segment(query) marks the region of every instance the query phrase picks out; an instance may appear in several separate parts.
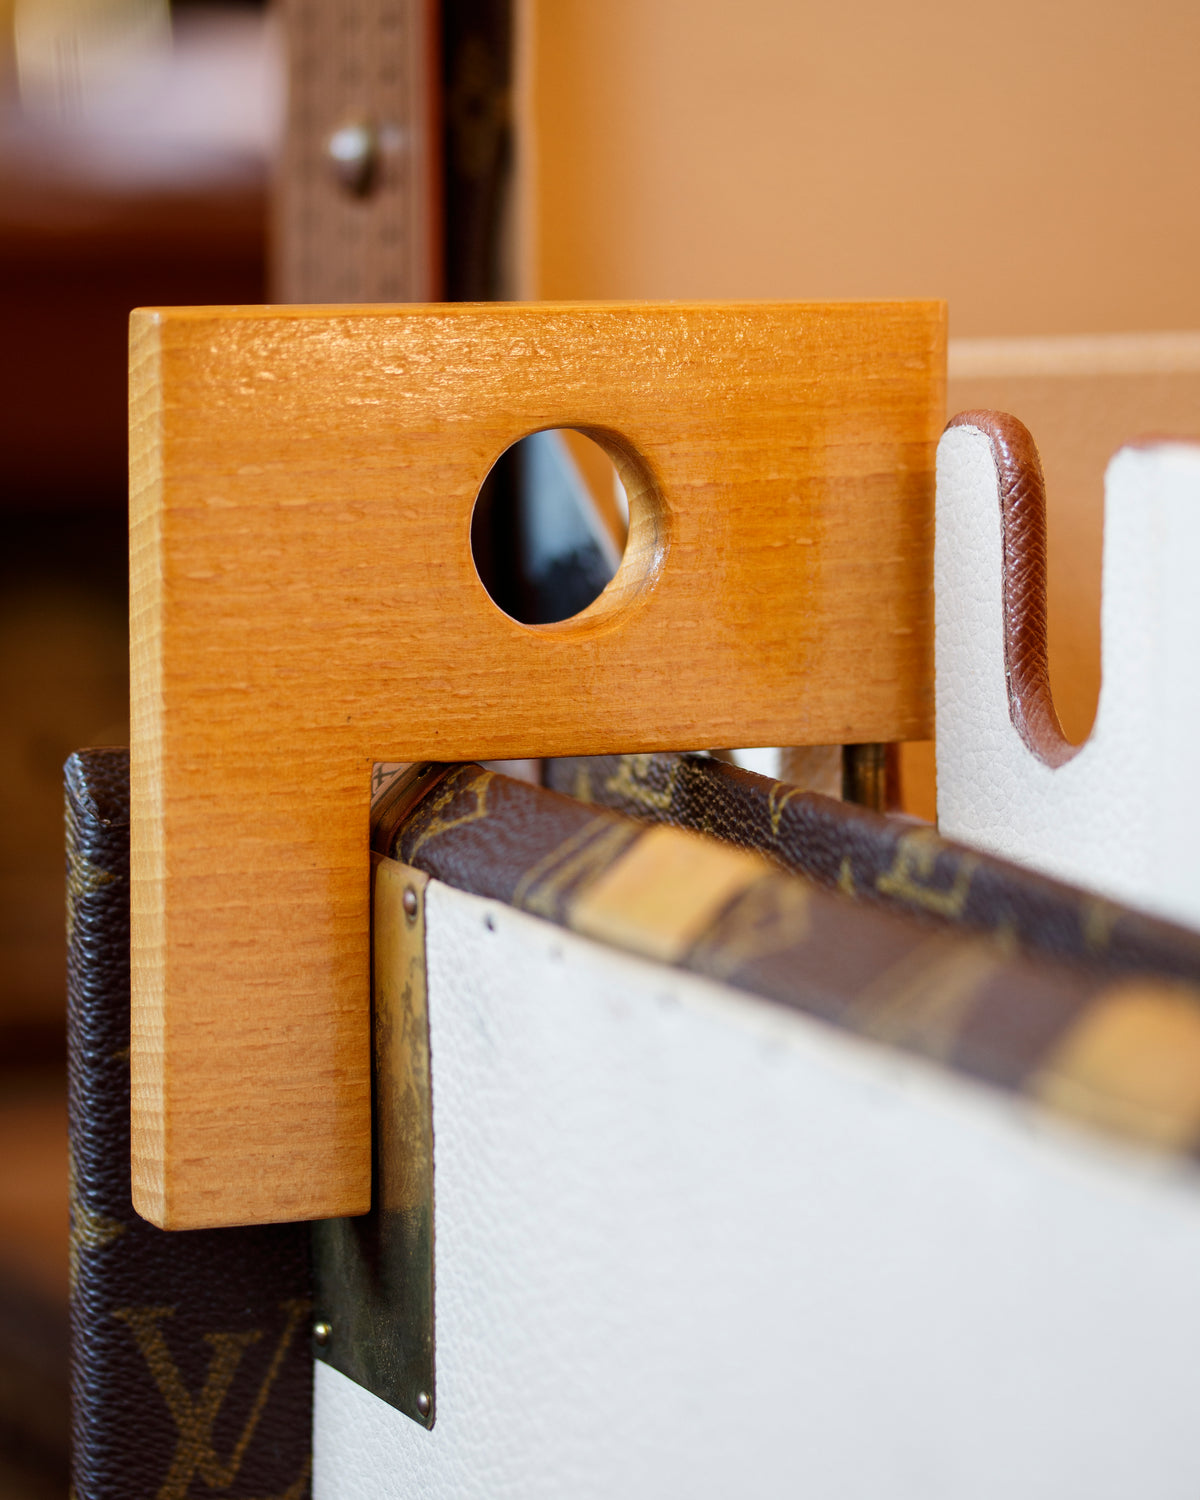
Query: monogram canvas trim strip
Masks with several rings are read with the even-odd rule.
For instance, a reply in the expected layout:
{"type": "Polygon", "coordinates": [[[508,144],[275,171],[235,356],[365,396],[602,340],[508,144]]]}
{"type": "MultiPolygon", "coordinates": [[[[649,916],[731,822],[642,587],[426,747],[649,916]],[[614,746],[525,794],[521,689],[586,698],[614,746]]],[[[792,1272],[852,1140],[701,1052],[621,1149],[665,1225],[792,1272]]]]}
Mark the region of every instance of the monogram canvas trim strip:
{"type": "Polygon", "coordinates": [[[591,794],[586,802],[495,775],[481,788],[479,767],[455,766],[432,799],[401,828],[394,853],[432,876],[476,895],[492,897],[601,941],[720,981],[1009,1091],[1023,1094],[1063,1115],[1163,1151],[1200,1153],[1200,988],[1172,976],[1172,968],[1200,977],[1195,936],[1084,894],[941,841],[934,832],[879,818],[697,756],[637,755],[558,764],[566,783],[591,794]],[[978,919],[991,901],[1003,914],[985,926],[978,919]],[[608,798],[637,813],[638,821],[603,806],[608,798]],[[1147,958],[1161,958],[1166,974],[1146,973],[1147,958]],[[718,835],[703,839],[680,823],[718,835]]]}
{"type": "Polygon", "coordinates": [[[704,833],[738,847],[753,849],[779,866],[864,903],[920,919],[941,920],[1053,959],[1102,963],[1112,971],[1155,972],[1200,984],[1200,935],[941,837],[932,827],[915,825],[755,774],[712,757],[688,753],[658,753],[545,761],[544,772],[548,787],[639,820],[704,833]]]}
{"type": "Polygon", "coordinates": [[[129,759],[125,750],[91,750],[72,756],[66,768],[69,891],[68,1006],[72,1366],[72,1488],[77,1500],[197,1500],[302,1500],[310,1493],[312,1364],[308,1337],[310,1281],[307,1224],[168,1233],[149,1225],[133,1211],[130,1188],[129,759]]]}
{"type": "Polygon", "coordinates": [[[584,890],[569,909],[569,925],[578,932],[665,962],[679,962],[729,902],[771,869],[760,857],[702,840],[673,829],[657,827],[645,832],[608,870],[584,890]]]}
{"type": "Polygon", "coordinates": [[[1056,1110],[1169,1151],[1187,1150],[1200,1140],[1200,1012],[1193,988],[1145,981],[1121,985],[1100,996],[1069,1031],[1051,1057],[1030,1081],[1029,1093],[1056,1110]]]}

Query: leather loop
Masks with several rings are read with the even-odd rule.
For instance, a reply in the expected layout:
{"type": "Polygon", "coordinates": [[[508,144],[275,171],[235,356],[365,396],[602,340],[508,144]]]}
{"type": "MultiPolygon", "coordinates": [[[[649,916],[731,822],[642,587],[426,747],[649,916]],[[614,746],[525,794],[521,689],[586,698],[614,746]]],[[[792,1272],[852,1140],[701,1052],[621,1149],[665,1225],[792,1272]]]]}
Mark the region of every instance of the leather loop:
{"type": "Polygon", "coordinates": [[[956,414],[946,427],[971,426],[985,435],[990,443],[999,481],[1003,551],[1003,600],[1005,671],[1011,721],[1029,750],[1047,765],[1056,768],[1071,759],[1079,749],[1065,737],[1055,708],[1048,669],[1045,487],[1038,449],[1028,429],[1016,417],[1000,412],[974,410],[956,414]]]}

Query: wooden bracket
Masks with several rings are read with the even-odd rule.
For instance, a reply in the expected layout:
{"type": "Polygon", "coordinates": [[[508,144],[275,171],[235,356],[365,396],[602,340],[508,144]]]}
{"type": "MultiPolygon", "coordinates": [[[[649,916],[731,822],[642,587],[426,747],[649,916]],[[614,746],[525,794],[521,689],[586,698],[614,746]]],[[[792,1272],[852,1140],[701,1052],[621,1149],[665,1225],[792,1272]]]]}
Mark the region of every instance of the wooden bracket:
{"type": "Polygon", "coordinates": [[[934,451],[944,412],[945,309],[941,303],[909,303],[168,309],[135,312],[131,332],[133,1179],[138,1212],[168,1228],[352,1215],[370,1204],[368,810],[374,762],[562,755],[704,746],[859,742],[928,738],[932,719],[932,523],[934,451]],[[519,437],[554,426],[584,430],[611,453],[631,500],[630,540],[615,580],[588,611],[556,626],[528,627],[501,613],[482,588],[471,555],[471,508],[491,464],[519,437]]]}

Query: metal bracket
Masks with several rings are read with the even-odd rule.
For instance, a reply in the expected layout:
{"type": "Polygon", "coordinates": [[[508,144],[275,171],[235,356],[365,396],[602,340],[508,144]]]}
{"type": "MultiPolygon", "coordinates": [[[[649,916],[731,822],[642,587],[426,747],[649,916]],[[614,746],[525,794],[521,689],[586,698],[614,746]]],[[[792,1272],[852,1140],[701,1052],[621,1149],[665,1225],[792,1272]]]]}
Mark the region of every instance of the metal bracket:
{"type": "Polygon", "coordinates": [[[372,956],[374,1083],[374,1187],[371,1213],[360,1217],[323,1220],[314,1225],[315,1314],[314,1353],[321,1359],[429,1429],[435,1421],[433,1143],[425,952],[425,874],[373,853],[372,956]]]}

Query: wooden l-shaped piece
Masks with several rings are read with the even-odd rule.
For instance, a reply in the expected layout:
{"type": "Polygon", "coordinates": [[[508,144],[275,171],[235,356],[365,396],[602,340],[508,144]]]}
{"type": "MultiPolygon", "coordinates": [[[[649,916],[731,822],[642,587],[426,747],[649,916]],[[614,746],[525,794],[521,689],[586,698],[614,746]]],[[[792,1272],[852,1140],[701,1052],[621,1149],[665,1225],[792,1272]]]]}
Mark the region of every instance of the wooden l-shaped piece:
{"type": "Polygon", "coordinates": [[[721,745],[794,745],[929,737],[932,713],[932,523],[934,450],[944,413],[945,312],[941,303],[906,303],[169,309],[134,313],[131,340],[131,614],[133,718],[133,1182],[137,1209],[159,1225],[183,1228],[353,1214],[370,1205],[368,804],[375,761],[563,755],[721,745]],[[610,452],[631,498],[630,542],[615,580],[583,615],[549,628],[520,625],[492,604],[471,561],[470,515],[482,481],[501,452],[528,432],[555,427],[582,429],[610,452]]]}

